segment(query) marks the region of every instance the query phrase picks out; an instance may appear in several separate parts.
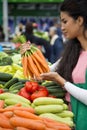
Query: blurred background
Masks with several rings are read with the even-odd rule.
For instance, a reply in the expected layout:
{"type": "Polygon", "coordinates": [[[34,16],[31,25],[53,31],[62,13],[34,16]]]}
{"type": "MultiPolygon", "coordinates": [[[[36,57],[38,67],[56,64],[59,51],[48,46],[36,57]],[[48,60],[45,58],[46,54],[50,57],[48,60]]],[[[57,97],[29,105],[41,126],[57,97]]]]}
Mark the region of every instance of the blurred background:
{"type": "Polygon", "coordinates": [[[4,50],[10,50],[16,48],[18,44],[15,45],[14,40],[13,40],[15,36],[18,36],[24,34],[26,37],[27,41],[33,42],[40,47],[43,53],[49,61],[53,63],[58,59],[60,58],[60,55],[64,47],[65,43],[65,39],[61,31],[60,17],[59,14],[60,7],[63,0],[0,0],[0,39],[1,51],[4,50]],[[39,38],[41,39],[36,39],[39,38]],[[33,34],[33,38],[32,36],[33,34]]]}

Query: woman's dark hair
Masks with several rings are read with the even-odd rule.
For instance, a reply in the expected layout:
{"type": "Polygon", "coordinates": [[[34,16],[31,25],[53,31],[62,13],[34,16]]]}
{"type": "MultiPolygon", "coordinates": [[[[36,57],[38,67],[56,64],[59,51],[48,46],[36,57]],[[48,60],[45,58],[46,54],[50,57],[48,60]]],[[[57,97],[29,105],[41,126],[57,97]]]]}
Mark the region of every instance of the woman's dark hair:
{"type": "Polygon", "coordinates": [[[26,25],[25,29],[28,34],[33,34],[33,26],[32,22],[27,22],[26,25]]]}
{"type": "MultiPolygon", "coordinates": [[[[58,64],[58,68],[57,72],[67,80],[71,82],[73,82],[72,77],[72,72],[77,63],[80,53],[81,49],[81,45],[77,39],[75,38],[76,39],[68,40],[68,41],[65,48],[62,58],[59,65],[58,64]]],[[[67,12],[69,16],[74,17],[72,18],[76,19],[80,16],[83,17],[83,22],[84,30],[83,34],[84,32],[84,37],[87,38],[85,35],[85,31],[87,30],[87,10],[86,12],[87,8],[87,0],[65,0],[62,4],[60,10],[60,11],[65,12],[67,12]]]]}

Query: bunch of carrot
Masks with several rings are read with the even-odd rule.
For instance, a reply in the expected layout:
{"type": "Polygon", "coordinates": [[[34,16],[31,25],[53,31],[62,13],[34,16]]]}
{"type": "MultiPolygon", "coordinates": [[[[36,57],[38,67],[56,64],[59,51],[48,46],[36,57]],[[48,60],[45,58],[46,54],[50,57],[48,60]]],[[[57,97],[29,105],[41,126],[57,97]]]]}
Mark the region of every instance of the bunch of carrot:
{"type": "Polygon", "coordinates": [[[34,114],[34,111],[32,111],[32,108],[25,108],[23,107],[19,104],[15,105],[17,106],[12,106],[4,108],[0,108],[0,130],[71,130],[71,129],[68,125],[61,123],[55,121],[50,119],[44,118],[42,118],[34,114]]]}
{"type": "Polygon", "coordinates": [[[38,76],[42,73],[49,72],[50,71],[46,60],[41,51],[35,46],[30,44],[30,49],[25,52],[22,56],[22,63],[24,75],[26,78],[29,78],[29,76],[32,78],[34,78],[34,75],[36,77],[40,77],[38,76]]]}

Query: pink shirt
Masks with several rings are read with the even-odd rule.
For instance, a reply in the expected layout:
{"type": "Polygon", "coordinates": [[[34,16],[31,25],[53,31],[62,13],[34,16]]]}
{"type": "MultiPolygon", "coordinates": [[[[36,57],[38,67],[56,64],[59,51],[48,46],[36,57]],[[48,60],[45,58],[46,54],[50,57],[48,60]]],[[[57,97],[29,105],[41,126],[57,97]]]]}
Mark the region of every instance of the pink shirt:
{"type": "MultiPolygon", "coordinates": [[[[85,77],[87,66],[87,51],[81,51],[78,61],[72,73],[72,78],[74,83],[78,84],[79,83],[85,83],[85,79],[86,75],[85,77]]],[[[70,101],[70,96],[68,92],[66,95],[66,99],[69,103],[70,101]]]]}
{"type": "Polygon", "coordinates": [[[77,64],[72,73],[72,78],[74,83],[78,84],[79,83],[85,83],[85,79],[86,75],[85,77],[87,66],[87,51],[81,51],[77,64]]]}

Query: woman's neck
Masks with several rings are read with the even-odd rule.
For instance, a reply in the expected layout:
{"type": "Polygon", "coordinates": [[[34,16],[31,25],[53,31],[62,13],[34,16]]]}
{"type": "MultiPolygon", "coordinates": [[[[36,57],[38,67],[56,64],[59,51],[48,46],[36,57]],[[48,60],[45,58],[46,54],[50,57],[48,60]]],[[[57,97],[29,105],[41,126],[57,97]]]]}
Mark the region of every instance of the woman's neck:
{"type": "MultiPolygon", "coordinates": [[[[87,51],[87,38],[86,39],[82,34],[81,36],[77,38],[79,41],[81,45],[83,50],[87,51]]],[[[86,37],[87,37],[87,32],[86,33],[86,37]]]]}

